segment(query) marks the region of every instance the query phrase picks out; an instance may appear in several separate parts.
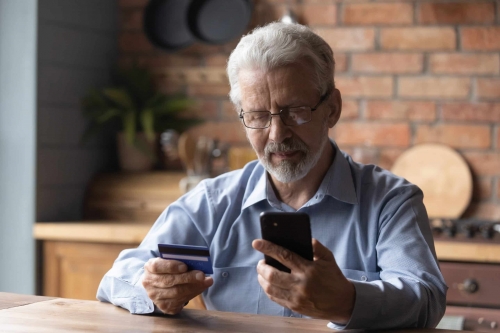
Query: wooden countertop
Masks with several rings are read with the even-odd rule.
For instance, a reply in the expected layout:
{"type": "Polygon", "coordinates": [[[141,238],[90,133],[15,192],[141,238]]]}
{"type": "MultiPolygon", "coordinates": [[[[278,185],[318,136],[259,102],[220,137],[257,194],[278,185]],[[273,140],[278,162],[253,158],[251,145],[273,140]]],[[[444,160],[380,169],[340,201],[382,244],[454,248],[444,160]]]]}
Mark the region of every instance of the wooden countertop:
{"type": "MultiPolygon", "coordinates": [[[[244,332],[270,332],[277,333],[284,332],[288,333],[303,332],[333,332],[326,326],[327,321],[321,320],[280,317],[235,313],[185,309],[181,314],[174,316],[164,316],[132,315],[127,311],[107,303],[92,301],[57,298],[50,299],[45,297],[31,296],[30,301],[26,304],[26,295],[0,293],[0,302],[16,304],[25,303],[0,310],[0,325],[2,332],[22,332],[26,333],[37,332],[117,332],[121,333],[130,332],[138,333],[155,332],[244,332]]],[[[412,329],[410,330],[396,330],[390,332],[435,333],[453,333],[457,331],[429,329],[412,329]]]]}
{"type": "MultiPolygon", "coordinates": [[[[127,244],[138,245],[144,238],[152,225],[133,222],[109,222],[89,221],[77,223],[73,222],[59,223],[36,223],[34,227],[34,238],[40,240],[65,241],[77,241],[86,242],[127,244]]],[[[439,260],[496,263],[500,263],[500,243],[470,243],[435,240],[436,252],[439,260]]]]}

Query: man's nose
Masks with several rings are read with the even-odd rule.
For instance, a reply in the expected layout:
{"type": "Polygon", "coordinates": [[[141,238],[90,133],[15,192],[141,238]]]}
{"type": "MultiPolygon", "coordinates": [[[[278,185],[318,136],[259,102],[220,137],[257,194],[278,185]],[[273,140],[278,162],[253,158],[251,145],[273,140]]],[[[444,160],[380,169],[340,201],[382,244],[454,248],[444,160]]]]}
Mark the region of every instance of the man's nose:
{"type": "Polygon", "coordinates": [[[271,124],[269,128],[269,139],[275,142],[281,143],[281,142],[287,138],[291,137],[291,132],[290,127],[284,124],[279,114],[272,114],[271,124]]]}

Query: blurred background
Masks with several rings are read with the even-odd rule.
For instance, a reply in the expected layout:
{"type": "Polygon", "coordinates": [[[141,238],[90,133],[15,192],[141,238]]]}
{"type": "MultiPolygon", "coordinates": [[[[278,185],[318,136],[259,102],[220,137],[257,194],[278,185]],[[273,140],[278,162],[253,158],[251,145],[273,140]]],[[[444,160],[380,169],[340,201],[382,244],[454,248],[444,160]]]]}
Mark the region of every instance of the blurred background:
{"type": "MultiPolygon", "coordinates": [[[[186,174],[187,165],[184,159],[181,168],[157,163],[147,172],[124,172],[118,159],[115,128],[98,132],[83,143],[82,139],[90,121],[83,113],[82,99],[93,89],[101,89],[113,84],[113,74],[117,66],[127,68],[137,65],[148,70],[157,92],[170,96],[184,96],[194,103],[183,112],[185,117],[198,119],[184,132],[195,138],[205,137],[217,141],[220,154],[241,147],[242,161],[249,159],[247,142],[236,112],[228,99],[229,86],[225,74],[226,60],[240,37],[219,43],[211,43],[195,38],[181,47],[166,49],[155,44],[145,32],[144,11],[150,0],[0,0],[0,291],[51,294],[43,289],[64,285],[63,279],[48,287],[43,285],[49,259],[43,257],[49,252],[54,255],[54,269],[64,269],[75,276],[82,275],[81,269],[98,279],[109,266],[109,261],[103,262],[100,269],[92,271],[97,259],[91,256],[81,268],[75,263],[78,257],[95,250],[45,248],[46,242],[52,240],[74,245],[80,242],[114,244],[113,252],[100,247],[95,256],[108,252],[110,261],[123,248],[136,246],[161,210],[182,193],[177,184],[186,174]],[[125,240],[115,237],[121,225],[104,229],[89,229],[82,220],[140,221],[139,226],[127,226],[131,236],[125,240]],[[100,210],[89,204],[114,195],[120,198],[100,210]],[[137,199],[155,191],[154,204],[137,199]],[[104,231],[109,234],[109,240],[91,238],[104,231]],[[54,224],[65,228],[72,223],[85,229],[57,229],[54,224]],[[176,188],[167,194],[162,192],[166,183],[176,188]],[[53,228],[34,230],[35,224],[53,228]],[[110,211],[125,211],[129,212],[119,216],[110,211]],[[74,254],[69,260],[62,257],[69,252],[74,254]],[[103,188],[113,189],[103,194],[103,188]]],[[[343,97],[343,110],[340,122],[330,133],[340,147],[361,163],[374,163],[388,170],[408,148],[424,143],[439,143],[453,149],[465,162],[473,180],[468,203],[456,218],[500,223],[500,1],[369,0],[248,0],[252,12],[244,31],[287,16],[311,27],[333,47],[336,64],[335,82],[343,97]]],[[[499,261],[496,247],[484,250],[489,263],[499,261]]],[[[232,170],[228,156],[220,170],[232,170]]],[[[479,305],[500,308],[499,304],[479,301],[479,305]]],[[[65,288],[79,288],[72,281],[65,288]]],[[[464,304],[475,303],[467,297],[464,304]]],[[[450,231],[441,225],[435,228],[450,231]]]]}

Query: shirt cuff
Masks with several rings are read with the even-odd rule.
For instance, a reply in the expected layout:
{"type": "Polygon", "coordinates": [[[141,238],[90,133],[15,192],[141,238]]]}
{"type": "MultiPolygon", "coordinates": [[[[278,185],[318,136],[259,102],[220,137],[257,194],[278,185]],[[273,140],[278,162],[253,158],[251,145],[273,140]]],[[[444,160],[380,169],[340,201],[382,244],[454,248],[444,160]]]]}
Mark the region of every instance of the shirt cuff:
{"type": "Polygon", "coordinates": [[[356,292],[354,308],[350,319],[347,324],[343,325],[332,322],[328,323],[327,326],[332,329],[338,330],[353,329],[368,329],[378,316],[378,310],[380,306],[380,291],[378,287],[370,284],[369,282],[365,282],[350,280],[354,285],[356,292]]]}

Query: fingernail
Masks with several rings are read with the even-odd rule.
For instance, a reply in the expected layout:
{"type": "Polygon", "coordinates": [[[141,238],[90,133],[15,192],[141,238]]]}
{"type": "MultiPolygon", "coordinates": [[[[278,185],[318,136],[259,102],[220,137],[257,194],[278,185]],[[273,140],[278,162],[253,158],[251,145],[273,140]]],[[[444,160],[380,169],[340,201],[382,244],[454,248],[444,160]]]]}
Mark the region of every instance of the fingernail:
{"type": "Polygon", "coordinates": [[[198,272],[197,274],[196,272],[196,279],[200,281],[204,281],[205,277],[205,276],[202,272],[198,272]]]}
{"type": "Polygon", "coordinates": [[[181,272],[181,273],[186,271],[187,269],[186,265],[182,264],[181,263],[178,267],[178,271],[181,272]]]}

